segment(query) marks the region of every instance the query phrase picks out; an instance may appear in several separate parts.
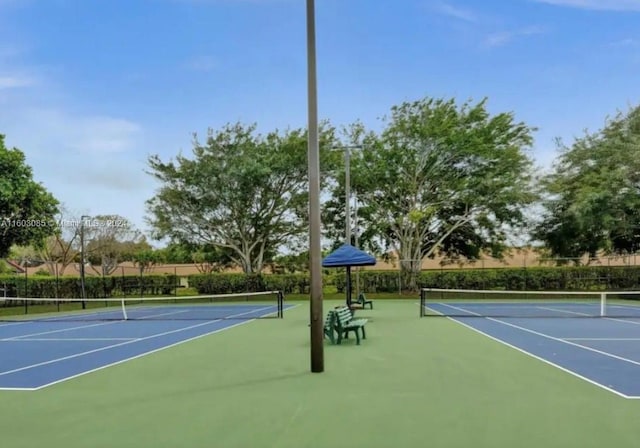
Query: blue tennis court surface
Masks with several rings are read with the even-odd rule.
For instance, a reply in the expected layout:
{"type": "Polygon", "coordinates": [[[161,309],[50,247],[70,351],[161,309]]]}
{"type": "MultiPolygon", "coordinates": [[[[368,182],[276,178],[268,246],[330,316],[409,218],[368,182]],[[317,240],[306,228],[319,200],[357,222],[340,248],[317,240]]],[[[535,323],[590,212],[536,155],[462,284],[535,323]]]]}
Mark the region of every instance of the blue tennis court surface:
{"type": "Polygon", "coordinates": [[[428,303],[429,313],[442,315],[475,331],[563,370],[622,397],[632,399],[640,399],[640,314],[636,317],[596,317],[599,309],[598,305],[561,303],[541,305],[549,312],[548,318],[540,314],[540,303],[485,303],[478,302],[428,303]]]}
{"type": "MultiPolygon", "coordinates": [[[[183,308],[164,307],[134,310],[135,320],[110,320],[110,314],[117,311],[102,311],[66,316],[64,321],[58,315],[37,320],[0,323],[0,390],[36,390],[163,349],[243,324],[262,317],[270,316],[277,312],[277,306],[234,305],[226,309],[227,318],[213,319],[172,320],[173,315],[189,311],[183,308]]],[[[219,306],[216,312],[219,316],[225,311],[219,306]]],[[[292,307],[288,304],[284,309],[292,307]]]]}

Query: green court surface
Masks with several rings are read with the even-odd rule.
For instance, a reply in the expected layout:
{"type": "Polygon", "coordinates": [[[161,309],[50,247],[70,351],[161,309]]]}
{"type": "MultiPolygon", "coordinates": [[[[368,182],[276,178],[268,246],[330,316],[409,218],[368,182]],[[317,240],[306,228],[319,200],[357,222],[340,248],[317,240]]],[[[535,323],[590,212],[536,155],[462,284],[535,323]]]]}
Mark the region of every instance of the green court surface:
{"type": "MultiPolygon", "coordinates": [[[[284,320],[270,319],[254,321],[36,391],[0,391],[0,444],[7,448],[104,448],[188,448],[192,447],[247,448],[361,447],[366,448],[479,447],[636,447],[640,445],[640,400],[626,400],[444,318],[419,318],[417,300],[381,300],[370,294],[375,310],[358,311],[358,317],[368,317],[367,339],[358,347],[353,340],[335,346],[325,341],[325,373],[310,374],[309,309],[307,301],[286,312],[284,320]]],[[[326,301],[325,312],[339,302],[326,301]]]]}

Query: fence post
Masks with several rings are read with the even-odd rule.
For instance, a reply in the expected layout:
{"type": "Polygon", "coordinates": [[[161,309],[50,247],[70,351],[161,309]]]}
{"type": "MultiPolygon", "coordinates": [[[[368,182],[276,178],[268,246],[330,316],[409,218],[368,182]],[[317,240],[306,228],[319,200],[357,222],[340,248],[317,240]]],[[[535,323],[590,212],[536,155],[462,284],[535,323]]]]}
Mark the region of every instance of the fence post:
{"type": "Polygon", "coordinates": [[[523,290],[528,290],[528,278],[527,261],[527,257],[528,253],[526,251],[523,259],[524,279],[523,290]]]}
{"type": "MultiPolygon", "coordinates": [[[[107,293],[106,274],[104,266],[101,266],[101,278],[102,284],[103,298],[107,299],[108,295],[107,293]]],[[[105,301],[105,307],[109,306],[108,305],[108,301],[106,299],[105,301]]]]}
{"type": "Polygon", "coordinates": [[[143,273],[143,269],[142,264],[139,269],[140,269],[140,279],[139,277],[140,284],[140,288],[141,298],[145,297],[144,296],[144,288],[143,273]]]}
{"type": "Polygon", "coordinates": [[[25,279],[25,287],[24,298],[25,298],[24,302],[25,310],[25,314],[28,314],[28,300],[26,300],[28,296],[28,273],[27,266],[24,267],[25,279]]]}
{"type": "Polygon", "coordinates": [[[58,262],[56,261],[54,267],[55,265],[55,278],[56,276],[55,285],[55,298],[59,298],[59,277],[58,262]]]}

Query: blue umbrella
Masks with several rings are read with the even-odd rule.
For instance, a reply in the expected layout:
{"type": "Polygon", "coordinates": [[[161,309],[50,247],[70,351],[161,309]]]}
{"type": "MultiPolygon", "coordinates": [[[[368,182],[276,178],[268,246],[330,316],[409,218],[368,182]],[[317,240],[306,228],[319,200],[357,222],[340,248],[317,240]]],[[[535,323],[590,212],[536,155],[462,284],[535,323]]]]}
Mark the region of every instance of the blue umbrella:
{"type": "Polygon", "coordinates": [[[324,259],[322,263],[322,267],[346,267],[347,271],[346,282],[347,305],[351,306],[351,266],[371,266],[376,264],[376,258],[365,252],[349,244],[344,244],[326,257],[324,259]]]}

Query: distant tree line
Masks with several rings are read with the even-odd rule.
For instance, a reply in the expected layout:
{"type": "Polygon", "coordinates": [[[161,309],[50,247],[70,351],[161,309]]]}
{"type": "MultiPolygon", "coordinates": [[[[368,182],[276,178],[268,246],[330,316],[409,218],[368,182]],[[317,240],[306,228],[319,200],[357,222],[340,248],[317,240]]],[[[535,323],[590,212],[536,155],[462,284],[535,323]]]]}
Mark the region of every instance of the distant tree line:
{"type": "MultiPolygon", "coordinates": [[[[350,187],[353,192],[351,242],[379,256],[396,253],[408,284],[414,283],[420,264],[412,262],[439,255],[452,262],[464,259],[472,261],[485,254],[500,258],[514,245],[537,244],[551,257],[578,259],[584,255],[633,253],[640,250],[640,106],[605,120],[602,129],[579,137],[569,144],[558,140],[558,156],[550,172],[542,174],[530,155],[536,129],[516,119],[514,112],[488,113],[486,101],[457,103],[454,99],[426,98],[393,106],[377,132],[357,122],[338,130],[326,120],[320,127],[321,176],[324,202],[322,208],[323,231],[330,250],[345,242],[345,147],[356,148],[350,151],[350,187]]],[[[195,263],[203,273],[239,266],[246,273],[260,272],[267,266],[278,272],[306,271],[308,263],[307,133],[305,129],[274,130],[262,135],[255,126],[236,123],[209,132],[201,142],[195,134],[192,153],[165,160],[155,154],[148,159],[148,174],[160,182],[160,190],[146,202],[152,240],[169,241],[163,249],[153,249],[146,237],[132,226],[83,229],[88,262],[106,275],[122,261],[133,261],[142,269],[156,263],[195,263]]],[[[21,151],[4,147],[4,138],[0,136],[0,169],[7,174],[0,182],[0,258],[29,250],[46,265],[78,263],[80,229],[71,227],[20,227],[11,224],[16,220],[51,218],[54,223],[70,213],[34,179],[21,151]]]]}

